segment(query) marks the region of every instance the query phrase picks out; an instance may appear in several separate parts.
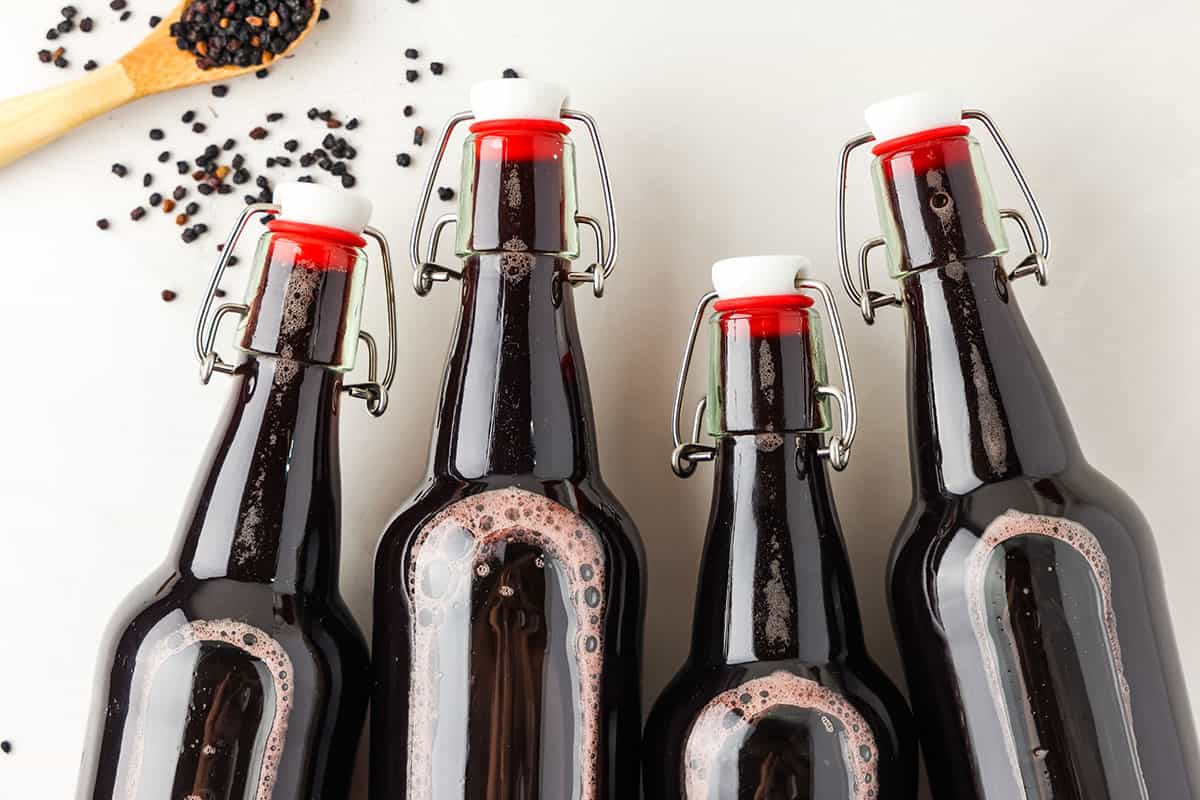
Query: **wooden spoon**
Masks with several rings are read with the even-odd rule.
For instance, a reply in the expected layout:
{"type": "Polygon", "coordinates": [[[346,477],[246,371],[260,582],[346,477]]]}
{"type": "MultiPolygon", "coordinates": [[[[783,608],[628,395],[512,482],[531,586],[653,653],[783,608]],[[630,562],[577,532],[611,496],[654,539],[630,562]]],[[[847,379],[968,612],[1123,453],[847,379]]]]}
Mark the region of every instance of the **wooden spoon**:
{"type": "MultiPolygon", "coordinates": [[[[194,53],[178,48],[168,30],[193,0],[182,0],[153,30],[142,42],[115,63],[99,68],[78,79],[59,86],[0,102],[0,168],[59,137],[76,126],[134,100],[164,91],[237,77],[264,68],[268,62],[247,67],[227,66],[203,70],[196,66],[194,53]]],[[[313,8],[311,17],[305,28],[284,53],[274,57],[271,61],[288,56],[311,31],[319,17],[322,0],[311,0],[313,8]]]]}

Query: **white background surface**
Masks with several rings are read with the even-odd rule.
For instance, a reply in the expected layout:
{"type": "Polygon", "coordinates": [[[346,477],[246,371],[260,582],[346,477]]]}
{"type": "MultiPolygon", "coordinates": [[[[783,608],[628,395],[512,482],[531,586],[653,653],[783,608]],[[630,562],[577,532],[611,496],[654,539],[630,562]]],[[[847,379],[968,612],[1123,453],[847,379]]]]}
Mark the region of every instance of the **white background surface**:
{"type": "MultiPolygon", "coordinates": [[[[641,526],[651,570],[644,693],[649,703],[684,656],[711,481],[707,467],[686,484],[669,473],[669,401],[685,328],[715,258],[748,253],[800,251],[814,258],[816,276],[836,284],[832,219],[836,161],[842,142],[864,129],[860,109],[873,100],[915,87],[951,83],[998,121],[1044,205],[1057,245],[1049,290],[1023,281],[1017,291],[1092,461],[1135,496],[1155,527],[1186,674],[1200,704],[1199,541],[1193,509],[1197,485],[1195,263],[1197,86],[1200,7],[1193,3],[905,2],[494,2],[330,0],[333,16],[294,60],[263,81],[242,78],[222,101],[199,89],[126,107],[0,173],[0,334],[7,368],[0,390],[0,734],[15,750],[0,759],[0,799],[67,798],[73,790],[99,635],[113,607],[163,556],[227,387],[198,385],[189,339],[199,291],[239,204],[234,194],[202,218],[215,232],[188,249],[160,211],[135,226],[126,215],[146,194],[135,177],[153,166],[160,192],[176,180],[152,158],[163,147],[192,158],[208,142],[177,123],[184,109],[199,108],[215,139],[245,136],[267,111],[283,111],[308,148],[325,133],[301,117],[311,104],[362,117],[355,171],[399,257],[404,252],[417,186],[432,147],[410,147],[412,123],[434,130],[466,103],[469,84],[512,66],[528,76],[562,81],[601,124],[620,209],[623,256],[603,301],[577,296],[606,477],[641,526]],[[403,47],[421,49],[423,79],[411,87],[403,80],[403,47]],[[401,148],[416,153],[414,169],[400,170],[392,159],[401,148]],[[447,62],[447,75],[432,79],[424,65],[433,57],[447,62]],[[108,173],[116,159],[133,168],[123,182],[108,173]],[[146,137],[153,125],[169,131],[161,146],[146,137]],[[180,292],[172,305],[157,298],[163,287],[180,292]],[[102,215],[115,221],[107,234],[92,225],[102,215]],[[406,102],[419,109],[412,121],[399,115],[406,102]]],[[[430,424],[457,300],[454,288],[420,301],[406,289],[399,295],[401,375],[383,421],[351,407],[343,426],[345,521],[342,577],[348,602],[369,631],[370,565],[378,533],[424,472],[430,424]]],[[[908,499],[901,314],[887,309],[871,330],[843,303],[861,391],[863,428],[851,469],[834,480],[871,647],[892,675],[901,678],[881,588],[887,549],[908,499]]],[[[135,20],[120,26],[103,0],[76,0],[99,24],[95,34],[67,36],[69,72],[44,66],[34,57],[61,1],[5,2],[0,35],[0,97],[32,90],[77,74],[88,56],[107,63],[142,35],[155,2],[134,0],[135,20]]],[[[865,157],[852,166],[850,218],[854,243],[876,232],[865,157]]],[[[581,210],[601,213],[593,162],[582,144],[581,210]]],[[[988,147],[1001,205],[1019,204],[1019,195],[988,147]]],[[[374,282],[365,327],[384,333],[383,305],[374,282]]],[[[285,137],[279,132],[247,152],[256,171],[285,137]]],[[[238,295],[246,272],[235,270],[225,288],[238,295]]],[[[441,183],[457,182],[451,165],[441,183]]]]}

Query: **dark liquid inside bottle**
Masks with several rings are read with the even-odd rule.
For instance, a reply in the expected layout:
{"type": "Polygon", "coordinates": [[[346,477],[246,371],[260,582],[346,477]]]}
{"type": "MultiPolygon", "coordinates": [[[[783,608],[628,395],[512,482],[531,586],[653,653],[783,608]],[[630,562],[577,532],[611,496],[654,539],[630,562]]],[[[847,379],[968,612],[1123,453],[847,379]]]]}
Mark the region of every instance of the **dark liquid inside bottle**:
{"type": "MultiPolygon", "coordinates": [[[[162,569],[134,591],[112,621],[101,656],[92,721],[81,776],[79,797],[100,800],[327,798],[345,798],[367,702],[369,666],[365,641],[337,590],[340,518],[337,421],[341,376],[326,365],[265,356],[248,358],[233,377],[235,387],[189,505],[174,552],[162,569]]],[[[345,311],[347,272],[304,268],[276,253],[259,288],[245,338],[263,344],[263,353],[291,347],[298,353],[317,352],[318,329],[345,311]]]]}
{"type": "Polygon", "coordinates": [[[535,157],[481,160],[471,183],[474,200],[472,248],[479,249],[464,260],[462,312],[448,362],[428,479],[387,528],[377,554],[375,594],[375,692],[372,709],[371,797],[503,800],[626,798],[637,797],[640,730],[640,646],[643,586],[642,551],[636,530],[599,475],[591,406],[566,273],[571,262],[541,249],[562,250],[565,200],[562,162],[543,164],[535,157]]]}
{"type": "Polygon", "coordinates": [[[890,572],[891,602],[935,798],[1017,798],[1036,800],[1115,800],[1199,797],[1195,739],[1166,609],[1155,547],[1145,520],[1130,499],[1084,460],[1059,395],[1021,316],[1000,259],[986,209],[988,189],[968,153],[967,138],[954,137],[923,143],[885,160],[885,186],[908,266],[921,269],[903,276],[902,291],[908,319],[908,381],[914,500],[893,552],[890,572]]]}
{"type": "Polygon", "coordinates": [[[644,764],[646,797],[661,800],[758,800],[765,797],[792,800],[908,800],[916,794],[915,749],[907,710],[900,694],[867,655],[851,576],[818,436],[824,409],[815,402],[813,356],[804,312],[788,311],[785,320],[801,320],[803,326],[780,324],[774,314],[747,314],[749,324],[720,319],[714,421],[718,437],[713,503],[699,581],[691,651],[687,661],[657,701],[647,724],[644,764]]]}

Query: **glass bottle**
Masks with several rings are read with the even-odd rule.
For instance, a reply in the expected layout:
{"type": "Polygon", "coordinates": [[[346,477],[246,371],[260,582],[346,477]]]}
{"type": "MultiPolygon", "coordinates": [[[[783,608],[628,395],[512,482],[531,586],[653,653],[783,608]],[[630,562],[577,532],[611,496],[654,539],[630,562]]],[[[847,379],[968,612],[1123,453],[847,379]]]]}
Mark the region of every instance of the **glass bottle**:
{"type": "MultiPolygon", "coordinates": [[[[89,800],[251,800],[346,797],[368,698],[369,667],[366,641],[342,599],[338,585],[340,516],[338,421],[344,376],[354,365],[367,263],[361,234],[371,211],[368,202],[334,190],[298,182],[277,187],[278,206],[251,206],[239,221],[213,277],[196,332],[205,381],[215,369],[232,376],[230,398],[186,508],[174,547],[162,567],[131,593],[110,624],[102,648],[77,797],[89,800]],[[212,297],[238,235],[251,215],[282,209],[259,241],[245,303],[223,305],[210,320],[212,297]],[[223,363],[211,348],[219,319],[229,313],[242,315],[236,343],[245,357],[235,365],[223,363]]],[[[355,387],[371,396],[371,407],[381,413],[384,386],[372,383],[355,387]]]]}
{"type": "Polygon", "coordinates": [[[596,140],[590,117],[561,109],[566,94],[550,84],[511,78],[478,85],[472,92],[473,113],[459,114],[442,133],[441,153],[456,122],[475,117],[464,150],[457,237],[462,272],[435,266],[417,256],[424,210],[439,165],[432,165],[412,242],[415,280],[420,293],[450,274],[461,281],[462,305],[447,363],[427,478],[388,526],[376,555],[370,796],[376,800],[485,798],[489,800],[585,800],[637,798],[640,731],[640,675],[644,585],[642,546],[632,522],[600,476],[590,397],[575,318],[572,283],[585,282],[598,292],[615,256],[611,210],[608,254],[588,272],[570,272],[579,244],[573,145],[564,119],[583,120],[596,140]]]}
{"type": "Polygon", "coordinates": [[[1200,797],[1195,734],[1166,607],[1157,554],[1148,524],[1132,501],[1085,460],[1056,387],[1020,312],[1012,279],[1032,274],[1045,283],[1049,241],[1040,211],[996,127],[983,112],[967,111],[947,93],[925,93],[884,102],[867,113],[875,134],[852,141],[843,153],[843,179],[850,149],[874,139],[876,201],[886,235],[863,248],[859,275],[866,276],[866,251],[885,244],[892,276],[901,282],[898,298],[858,288],[841,251],[845,282],[870,322],[878,305],[901,305],[905,310],[910,449],[914,496],[890,557],[890,600],[934,796],[940,800],[1028,798],[1032,800],[1187,800],[1200,797]],[[1018,212],[998,210],[979,146],[963,119],[979,120],[995,138],[1035,214],[1041,245],[1009,273],[1001,261],[1008,248],[1001,219],[1016,221],[1031,252],[1035,246],[1029,225],[1018,212]]]}
{"type": "Polygon", "coordinates": [[[728,259],[713,266],[714,291],[698,307],[677,394],[674,468],[683,478],[692,473],[696,460],[715,460],[713,500],[699,581],[689,658],[656,702],[647,725],[644,761],[645,797],[663,800],[913,800],[917,788],[916,751],[911,721],[902,696],[866,652],[850,567],[830,489],[826,461],[845,467],[855,429],[853,385],[832,294],[823,283],[803,280],[807,259],[778,256],[728,259]],[[697,413],[697,431],[704,408],[715,447],[679,443],[678,420],[684,377],[705,306],[718,296],[711,319],[711,361],[708,400],[697,413]],[[827,383],[821,319],[811,297],[818,294],[826,301],[846,387],[845,393],[827,383]],[[823,440],[831,429],[829,399],[835,397],[843,414],[842,433],[823,440]]]}

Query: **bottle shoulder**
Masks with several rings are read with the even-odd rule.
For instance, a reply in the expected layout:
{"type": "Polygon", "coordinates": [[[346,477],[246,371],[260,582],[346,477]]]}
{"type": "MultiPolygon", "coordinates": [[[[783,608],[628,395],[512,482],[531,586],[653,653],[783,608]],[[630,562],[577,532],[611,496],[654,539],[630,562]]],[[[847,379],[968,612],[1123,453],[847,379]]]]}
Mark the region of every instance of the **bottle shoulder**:
{"type": "Polygon", "coordinates": [[[820,712],[812,717],[789,717],[779,724],[801,727],[822,725],[819,714],[834,714],[849,727],[864,724],[889,752],[898,751],[904,738],[911,733],[910,714],[900,692],[874,664],[831,664],[818,667],[790,661],[724,665],[697,665],[688,663],[675,675],[653,706],[647,724],[647,740],[655,736],[676,736],[690,730],[709,715],[729,713],[761,714],[773,708],[820,712]]]}
{"type": "Polygon", "coordinates": [[[1020,475],[1008,480],[985,483],[963,494],[940,491],[916,491],[895,540],[897,548],[926,548],[936,540],[962,529],[982,531],[998,518],[1012,512],[1061,518],[1132,536],[1149,535],[1146,519],[1129,495],[1090,464],[1080,463],[1055,475],[1041,476],[1020,475]]]}
{"type": "Polygon", "coordinates": [[[542,481],[530,476],[492,476],[476,481],[465,481],[443,476],[431,476],[425,480],[394,516],[385,529],[377,550],[376,563],[381,566],[403,556],[431,522],[452,517],[478,522],[481,526],[534,524],[559,526],[582,522],[600,538],[639,559],[644,555],[640,535],[627,511],[601,481],[542,481]]]}
{"type": "Polygon", "coordinates": [[[1109,562],[1119,560],[1157,570],[1157,553],[1147,520],[1132,499],[1122,489],[1089,464],[1082,462],[1054,476],[1026,476],[982,485],[965,495],[933,492],[916,494],[897,535],[889,561],[889,580],[897,587],[918,585],[921,581],[932,590],[937,576],[963,570],[963,564],[1002,545],[1009,549],[1022,546],[1032,535],[1094,542],[1109,562]]]}
{"type": "Polygon", "coordinates": [[[280,593],[272,584],[238,581],[226,578],[195,579],[177,572],[165,569],[153,574],[127,596],[110,619],[104,638],[121,652],[138,654],[162,643],[172,635],[181,633],[202,640],[215,633],[237,630],[254,638],[265,637],[277,642],[292,655],[327,661],[336,653],[338,657],[367,662],[367,647],[365,638],[340,597],[328,598],[311,594],[280,593]]]}

